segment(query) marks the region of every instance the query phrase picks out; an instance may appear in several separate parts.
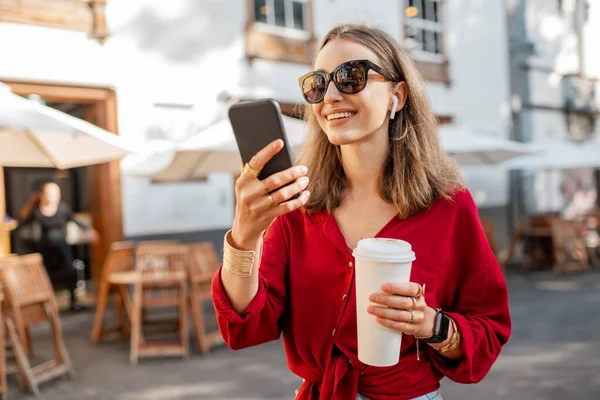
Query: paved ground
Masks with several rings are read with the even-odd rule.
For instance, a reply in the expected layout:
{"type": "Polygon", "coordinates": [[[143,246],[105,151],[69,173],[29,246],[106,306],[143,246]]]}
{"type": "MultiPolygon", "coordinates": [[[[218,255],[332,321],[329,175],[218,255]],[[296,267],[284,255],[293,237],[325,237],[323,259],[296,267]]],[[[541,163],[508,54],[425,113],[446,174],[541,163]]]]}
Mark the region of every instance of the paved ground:
{"type": "MultiPolygon", "coordinates": [[[[446,381],[442,382],[444,399],[524,399],[531,400],[600,399],[600,271],[583,275],[559,277],[544,273],[530,276],[509,276],[509,282],[514,328],[514,335],[488,377],[478,385],[460,385],[446,381]]],[[[142,360],[136,368],[128,365],[128,346],[126,342],[110,341],[94,347],[89,342],[92,314],[62,315],[65,339],[78,375],[73,380],[63,379],[43,385],[41,399],[72,400],[98,399],[113,400],[174,400],[203,399],[210,400],[291,399],[300,380],[287,370],[281,342],[275,342],[254,348],[236,352],[221,347],[204,357],[194,353],[188,361],[170,359],[142,360]]],[[[45,340],[48,332],[40,328],[33,335],[41,356],[47,351],[45,340]]],[[[18,392],[15,381],[10,379],[10,399],[33,399],[30,395],[18,392]]]]}

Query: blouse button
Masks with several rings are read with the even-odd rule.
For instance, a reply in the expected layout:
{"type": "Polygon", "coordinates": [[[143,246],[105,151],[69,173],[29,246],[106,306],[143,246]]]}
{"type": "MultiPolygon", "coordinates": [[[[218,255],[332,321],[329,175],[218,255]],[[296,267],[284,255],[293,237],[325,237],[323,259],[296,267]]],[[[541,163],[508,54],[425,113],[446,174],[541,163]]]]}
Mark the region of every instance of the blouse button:
{"type": "Polygon", "coordinates": [[[336,329],[333,329],[332,334],[332,336],[334,336],[336,332],[336,329]]]}
{"type": "Polygon", "coordinates": [[[351,260],[348,264],[348,267],[351,268],[353,267],[353,263],[351,260]]]}
{"type": "Polygon", "coordinates": [[[347,294],[344,293],[342,298],[344,301],[347,297],[347,294]]]}

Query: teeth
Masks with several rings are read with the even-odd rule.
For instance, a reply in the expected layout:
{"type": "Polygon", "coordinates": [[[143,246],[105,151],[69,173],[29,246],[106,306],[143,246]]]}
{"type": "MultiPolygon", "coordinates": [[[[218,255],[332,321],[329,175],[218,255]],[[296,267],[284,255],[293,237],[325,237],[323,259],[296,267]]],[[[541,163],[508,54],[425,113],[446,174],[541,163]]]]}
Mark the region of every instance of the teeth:
{"type": "Polygon", "coordinates": [[[348,118],[354,115],[355,115],[355,113],[349,112],[342,112],[344,113],[339,113],[331,114],[327,116],[328,121],[334,120],[335,119],[348,118]]]}

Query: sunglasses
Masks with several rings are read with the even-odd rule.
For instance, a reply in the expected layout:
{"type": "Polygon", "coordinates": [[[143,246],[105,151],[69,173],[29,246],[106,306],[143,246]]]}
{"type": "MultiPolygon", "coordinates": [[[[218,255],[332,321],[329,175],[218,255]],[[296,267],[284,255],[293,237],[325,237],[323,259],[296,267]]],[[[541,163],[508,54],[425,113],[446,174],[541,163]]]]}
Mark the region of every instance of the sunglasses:
{"type": "Polygon", "coordinates": [[[368,60],[353,60],[344,63],[335,68],[331,73],[320,71],[313,71],[306,74],[299,78],[299,84],[305,100],[312,105],[323,101],[330,82],[333,81],[337,89],[344,94],[355,94],[365,89],[369,76],[368,72],[372,70],[383,76],[379,78],[371,74],[371,79],[387,81],[394,81],[381,67],[368,60]]]}

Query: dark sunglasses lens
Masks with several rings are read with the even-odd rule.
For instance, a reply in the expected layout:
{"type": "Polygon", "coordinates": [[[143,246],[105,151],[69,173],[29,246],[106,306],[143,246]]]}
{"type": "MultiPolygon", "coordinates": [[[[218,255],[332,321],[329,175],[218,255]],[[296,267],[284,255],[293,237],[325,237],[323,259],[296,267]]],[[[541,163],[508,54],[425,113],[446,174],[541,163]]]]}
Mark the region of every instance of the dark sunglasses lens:
{"type": "Polygon", "coordinates": [[[353,94],[363,90],[366,84],[366,73],[365,68],[362,64],[349,63],[341,67],[336,73],[335,78],[336,85],[339,91],[346,94],[353,94]]]}
{"type": "Polygon", "coordinates": [[[320,102],[323,98],[327,89],[326,86],[326,80],[324,76],[316,73],[311,75],[304,79],[302,87],[303,94],[307,102],[312,103],[316,103],[320,102]]]}

